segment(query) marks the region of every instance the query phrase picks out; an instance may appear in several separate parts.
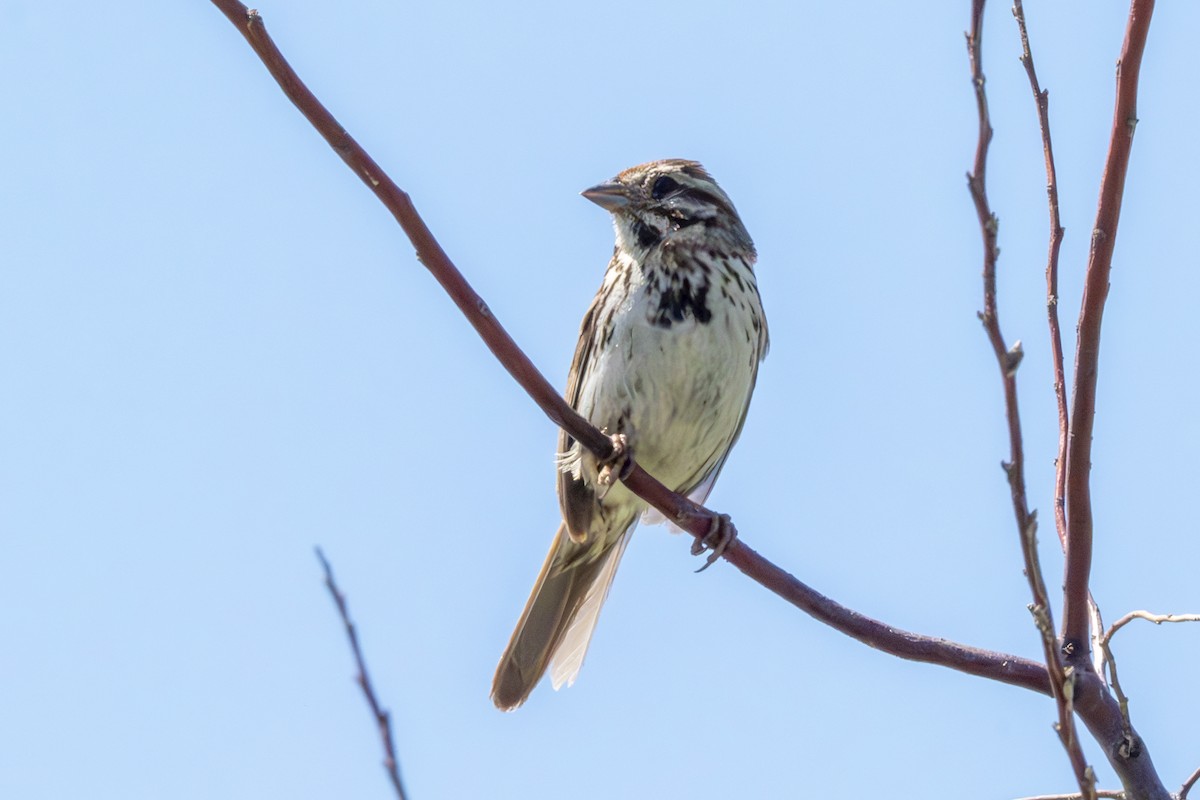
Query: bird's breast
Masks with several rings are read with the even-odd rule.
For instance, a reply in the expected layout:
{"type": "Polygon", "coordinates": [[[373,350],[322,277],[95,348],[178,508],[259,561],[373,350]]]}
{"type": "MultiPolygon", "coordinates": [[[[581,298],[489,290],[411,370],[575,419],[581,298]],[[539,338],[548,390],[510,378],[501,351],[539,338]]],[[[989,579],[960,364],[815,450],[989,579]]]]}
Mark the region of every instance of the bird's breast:
{"type": "Polygon", "coordinates": [[[610,316],[611,334],[593,356],[595,360],[581,398],[586,408],[579,409],[597,426],[629,436],[640,464],[670,487],[680,489],[718,461],[733,440],[752,389],[759,355],[759,338],[754,318],[762,313],[751,277],[740,282],[723,280],[715,268],[655,273],[649,270],[628,285],[628,292],[610,316]]]}

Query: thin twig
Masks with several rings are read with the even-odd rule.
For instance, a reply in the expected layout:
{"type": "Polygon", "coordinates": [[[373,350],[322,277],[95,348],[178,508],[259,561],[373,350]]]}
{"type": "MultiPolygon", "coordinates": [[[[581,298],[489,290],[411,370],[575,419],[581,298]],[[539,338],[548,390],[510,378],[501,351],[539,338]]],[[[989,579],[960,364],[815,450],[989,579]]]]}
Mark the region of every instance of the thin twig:
{"type": "MultiPolygon", "coordinates": [[[[297,76],[268,35],[261,16],[235,0],[212,0],[248,41],[288,97],[349,166],[390,211],[410,239],[422,264],[434,275],[498,359],[550,419],[600,458],[611,456],[611,440],[569,407],[519,348],[435,240],[408,197],[345,130],[297,76]]],[[[963,645],[943,639],[904,631],[865,616],[829,599],[758,554],[740,539],[735,539],[722,556],[747,576],[821,622],[884,652],[906,659],[934,664],[1047,694],[1051,693],[1045,667],[1031,660],[963,645]]],[[[628,488],[697,538],[709,534],[714,513],[667,489],[636,464],[623,481],[628,488]]]]}
{"type": "Polygon", "coordinates": [[[1092,555],[1093,521],[1090,492],[1090,475],[1101,324],[1108,287],[1126,176],[1137,117],[1137,93],[1140,68],[1155,0],[1132,0],[1121,54],[1117,64],[1115,108],[1108,153],[1101,182],[1100,197],[1093,232],[1079,319],[1067,460],[1067,537],[1064,577],[1064,646],[1075,649],[1072,656],[1081,662],[1087,661],[1089,579],[1092,555]]]}
{"type": "Polygon", "coordinates": [[[1183,784],[1179,793],[1178,792],[1177,800],[1186,800],[1190,791],[1200,780],[1200,768],[1197,768],[1183,784]]]}
{"type": "MultiPolygon", "coordinates": [[[[1020,798],[1017,800],[1082,800],[1083,796],[1078,793],[1067,793],[1061,794],[1040,795],[1020,798]]],[[[1123,800],[1125,793],[1121,790],[1097,790],[1095,794],[1096,798],[1103,798],[1111,800],[1123,800]]]]}
{"type": "Polygon", "coordinates": [[[1156,614],[1143,610],[1137,610],[1128,613],[1119,619],[1098,638],[1098,644],[1101,654],[1101,663],[1107,671],[1109,682],[1117,698],[1129,740],[1133,741],[1133,731],[1129,711],[1129,701],[1120,684],[1115,657],[1111,647],[1111,641],[1116,632],[1135,619],[1143,619],[1158,625],[1165,623],[1200,622],[1200,614],[1156,614]]]}
{"type": "Polygon", "coordinates": [[[1120,681],[1115,657],[1112,651],[1108,638],[1102,636],[1097,641],[1102,669],[1106,670],[1108,683],[1116,697],[1122,719],[1124,740],[1130,742],[1134,741],[1132,722],[1129,709],[1129,700],[1122,687],[1120,681]]]}
{"type": "Polygon", "coordinates": [[[385,755],[383,764],[399,800],[405,800],[406,796],[400,776],[389,712],[382,708],[374,691],[359,643],[356,629],[350,618],[344,595],[336,585],[330,563],[318,546],[315,551],[324,571],[325,584],[335,603],[347,634],[358,671],[356,680],[364,695],[377,724],[385,755]]]}
{"type": "Polygon", "coordinates": [[[1200,622],[1200,614],[1189,613],[1185,614],[1157,614],[1143,610],[1134,610],[1119,618],[1104,634],[1101,640],[1107,645],[1118,630],[1136,619],[1142,619],[1158,625],[1166,623],[1200,622]]]}
{"type": "Polygon", "coordinates": [[[1023,443],[1017,396],[1016,375],[1021,353],[1019,341],[1011,348],[1006,348],[999,321],[996,291],[996,273],[998,220],[990,207],[986,191],[987,156],[992,134],[982,63],[982,29],[985,0],[973,0],[970,29],[967,35],[968,54],[978,113],[978,138],[972,172],[968,174],[968,187],[976,209],[984,248],[983,280],[984,290],[984,308],[980,316],[998,364],[1003,385],[1010,444],[1010,461],[1003,465],[1008,478],[1014,515],[1020,537],[1025,569],[1033,597],[1030,609],[1038,629],[1058,715],[1057,731],[1068,756],[1083,796],[1090,800],[1096,796],[1094,772],[1087,763],[1076,731],[1072,709],[1074,683],[1071,674],[1064,670],[1059,654],[1048,596],[1037,553],[1036,514],[1028,509],[1023,468],[1023,443]]]}
{"type": "MultiPolygon", "coordinates": [[[[1084,796],[1078,792],[1065,794],[1035,794],[1026,798],[1019,798],[1015,800],[1084,800],[1084,796]]],[[[1124,792],[1120,789],[1097,789],[1096,794],[1097,798],[1105,798],[1111,800],[1124,800],[1124,792]]]]}
{"type": "Polygon", "coordinates": [[[1066,507],[1065,500],[1067,445],[1069,431],[1063,350],[1058,311],[1058,270],[1059,256],[1064,233],[1060,220],[1057,180],[1048,113],[1049,93],[1041,88],[1034,64],[1021,0],[1014,0],[1013,12],[1017,22],[1022,46],[1021,61],[1026,71],[1036,104],[1043,147],[1047,185],[1050,233],[1046,273],[1047,289],[1047,311],[1051,344],[1055,393],[1058,413],[1059,437],[1056,459],[1055,502],[1055,523],[1060,543],[1065,549],[1066,537],[1066,507]]]}

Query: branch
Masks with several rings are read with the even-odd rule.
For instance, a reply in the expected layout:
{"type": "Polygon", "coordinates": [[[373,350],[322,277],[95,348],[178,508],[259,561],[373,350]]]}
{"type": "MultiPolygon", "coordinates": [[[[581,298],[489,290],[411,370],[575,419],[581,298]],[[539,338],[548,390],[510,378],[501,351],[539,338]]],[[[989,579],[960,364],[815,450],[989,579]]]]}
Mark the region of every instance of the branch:
{"type": "Polygon", "coordinates": [[[1109,148],[1101,183],[1099,203],[1093,231],[1079,320],[1070,433],[1067,457],[1067,534],[1064,585],[1064,647],[1075,649],[1071,657],[1085,662],[1087,653],[1089,579],[1092,553],[1093,523],[1090,493],[1090,473],[1101,324],[1109,283],[1125,180],[1137,118],[1136,103],[1140,68],[1155,0],[1132,0],[1122,51],[1117,63],[1116,98],[1109,148]]]}
{"type": "Polygon", "coordinates": [[[1155,614],[1142,610],[1130,612],[1115,622],[1106,632],[1098,636],[1097,643],[1100,651],[1102,668],[1106,668],[1113,691],[1117,698],[1128,739],[1132,741],[1134,735],[1130,718],[1128,698],[1123,691],[1119,679],[1115,657],[1112,652],[1111,641],[1117,631],[1135,619],[1143,619],[1158,625],[1165,623],[1194,622],[1200,621],[1200,614],[1155,614]]]}
{"type": "Polygon", "coordinates": [[[1166,623],[1200,622],[1200,614],[1156,614],[1143,610],[1136,610],[1128,613],[1119,619],[1106,631],[1101,640],[1107,645],[1117,631],[1134,620],[1141,619],[1160,625],[1166,623]]]}
{"type": "Polygon", "coordinates": [[[1031,53],[1022,2],[1014,0],[1013,13],[1017,21],[1022,48],[1021,61],[1025,68],[1036,103],[1046,170],[1050,229],[1049,248],[1046,272],[1047,290],[1047,311],[1051,344],[1055,393],[1058,413],[1059,437],[1056,459],[1055,504],[1055,523],[1060,543],[1065,549],[1066,537],[1066,512],[1065,495],[1068,433],[1069,434],[1063,349],[1058,312],[1058,262],[1064,231],[1060,221],[1057,181],[1048,113],[1048,91],[1041,89],[1031,53]]]}
{"type": "Polygon", "coordinates": [[[976,209],[984,250],[983,280],[984,290],[984,311],[979,315],[993,349],[1003,384],[1010,443],[1010,461],[1003,464],[1009,483],[1013,510],[1020,538],[1026,576],[1034,599],[1030,609],[1038,629],[1058,715],[1057,731],[1084,797],[1093,800],[1096,796],[1094,771],[1086,762],[1077,733],[1072,710],[1074,691],[1073,675],[1064,670],[1059,654],[1048,596],[1037,553],[1036,514],[1028,509],[1023,468],[1023,442],[1017,397],[1016,374],[1022,354],[1019,340],[1012,348],[1006,349],[999,322],[996,292],[996,274],[998,221],[991,209],[986,192],[987,155],[992,135],[982,64],[981,38],[985,0],[973,0],[970,31],[967,35],[968,52],[978,114],[978,138],[972,173],[968,173],[968,187],[976,209]]]}
{"type": "Polygon", "coordinates": [[[380,706],[374,691],[359,644],[356,629],[350,619],[345,597],[336,585],[330,564],[319,547],[315,551],[325,573],[325,584],[335,603],[346,631],[358,670],[356,681],[362,690],[377,724],[385,753],[384,766],[399,800],[405,800],[406,795],[400,777],[389,713],[380,706]]]}
{"type": "MultiPolygon", "coordinates": [[[[1103,176],[1077,331],[1075,378],[1066,459],[1066,517],[1063,652],[1075,678],[1075,709],[1100,745],[1119,776],[1129,800],[1169,798],[1148,751],[1130,723],[1125,697],[1114,699],[1087,653],[1087,636],[1092,626],[1098,636],[1101,625],[1089,588],[1093,525],[1090,495],[1090,475],[1101,320],[1109,286],[1112,257],[1136,117],[1136,97],[1139,71],[1154,5],[1153,0],[1132,0],[1121,56],[1118,62],[1114,118],[1103,176]]],[[[1044,100],[1039,96],[1040,116],[1044,100]]],[[[1110,665],[1115,681],[1115,666],[1110,665]]]]}
{"type": "MultiPolygon", "coordinates": [[[[553,422],[603,460],[612,455],[612,441],[573,410],[551,386],[511,338],[438,244],[408,197],[340,125],[297,76],[268,35],[260,15],[235,0],[212,0],[248,41],[288,97],[348,165],[389,210],[410,239],[422,264],[433,274],[507,370],[553,422]]],[[[752,579],[820,621],[872,647],[902,658],[934,664],[1047,694],[1051,691],[1045,668],[1031,660],[962,645],[947,640],[903,631],[858,613],[818,593],[754,551],[738,538],[724,552],[723,557],[752,579]]],[[[699,540],[708,534],[716,514],[678,495],[634,464],[623,481],[629,489],[699,540]]]]}
{"type": "MultiPolygon", "coordinates": [[[[1067,793],[1063,794],[1056,794],[1032,796],[1018,799],[1019,800],[1082,800],[1083,795],[1076,793],[1067,793]]],[[[1120,790],[1097,790],[1094,797],[1116,800],[1123,800],[1125,793],[1120,790]]]]}
{"type": "Polygon", "coordinates": [[[1200,768],[1197,768],[1183,784],[1176,800],[1187,800],[1190,791],[1197,782],[1200,781],[1200,768]]]}
{"type": "MultiPolygon", "coordinates": [[[[1047,290],[1047,309],[1059,434],[1055,462],[1055,485],[1054,502],[1055,528],[1061,547],[1065,553],[1067,528],[1065,495],[1069,420],[1065,382],[1064,359],[1058,308],[1058,265],[1064,230],[1061,226],[1056,172],[1048,113],[1049,95],[1040,85],[1033,60],[1022,2],[1014,0],[1013,13],[1017,23],[1022,47],[1021,62],[1025,68],[1036,105],[1045,163],[1050,231],[1046,272],[1047,290]]],[[[1102,629],[1099,609],[1089,592],[1089,610],[1093,623],[1088,626],[1096,645],[1102,629]]]]}

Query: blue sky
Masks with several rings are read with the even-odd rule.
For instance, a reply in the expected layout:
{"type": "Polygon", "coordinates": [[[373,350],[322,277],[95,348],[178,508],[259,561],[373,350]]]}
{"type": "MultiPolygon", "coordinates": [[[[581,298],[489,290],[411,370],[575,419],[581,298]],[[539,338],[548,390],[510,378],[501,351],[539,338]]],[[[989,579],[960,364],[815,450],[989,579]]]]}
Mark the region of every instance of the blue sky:
{"type": "MultiPolygon", "coordinates": [[[[376,740],[312,547],[323,546],[349,599],[380,694],[391,709],[411,797],[810,796],[847,799],[882,785],[891,797],[1011,797],[1073,788],[1045,697],[882,655],[815,623],[723,565],[696,576],[687,540],[647,527],[633,539],[578,684],[558,694],[543,686],[517,714],[498,714],[487,699],[491,675],[557,525],[552,462],[556,431],[499,367],[423,268],[391,218],[284,98],[245,43],[210,3],[48,4],[0,1],[0,242],[0,534],[7,568],[0,584],[0,797],[389,797],[376,740]]],[[[579,323],[613,246],[608,218],[577,192],[642,160],[673,156],[700,159],[734,199],[760,251],[758,274],[773,340],[746,428],[710,504],[733,515],[746,541],[826,594],[895,625],[1035,658],[1039,652],[1000,460],[1008,456],[999,378],[980,324],[980,241],[964,179],[974,151],[975,115],[963,38],[969,3],[895,4],[539,3],[333,4],[297,0],[259,6],[275,39],[313,90],[411,196],[449,253],[551,382],[564,385],[579,323]]],[[[1109,620],[1129,610],[1200,611],[1200,537],[1195,536],[1197,314],[1196,4],[1162,2],[1150,33],[1134,150],[1105,321],[1093,470],[1097,536],[1093,590],[1109,620]]],[[[1057,588],[1062,564],[1049,526],[1056,430],[1044,311],[1046,212],[1040,141],[1008,4],[991,4],[983,49],[996,134],[988,186],[1000,223],[1000,300],[1004,335],[1025,345],[1020,380],[1031,504],[1041,511],[1047,583],[1057,588]]],[[[1027,8],[1041,80],[1050,90],[1063,211],[1062,313],[1068,356],[1112,109],[1113,72],[1127,5],[1068,1],[1027,8]]],[[[1119,665],[1138,727],[1172,790],[1198,765],[1200,627],[1139,625],[1117,636],[1119,665]]],[[[1090,739],[1085,749],[1108,789],[1116,782],[1090,739]]]]}

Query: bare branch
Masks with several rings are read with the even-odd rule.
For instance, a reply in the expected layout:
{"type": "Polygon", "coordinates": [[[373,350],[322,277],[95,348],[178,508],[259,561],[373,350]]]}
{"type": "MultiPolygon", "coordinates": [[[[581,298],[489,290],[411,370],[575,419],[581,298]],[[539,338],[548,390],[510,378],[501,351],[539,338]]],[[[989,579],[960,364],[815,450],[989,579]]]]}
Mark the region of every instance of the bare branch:
{"type": "MultiPolygon", "coordinates": [[[[1104,683],[1087,652],[1088,630],[1095,616],[1089,586],[1092,561],[1092,502],[1091,497],[1092,435],[1096,413],[1096,391],[1100,341],[1100,324],[1103,318],[1124,188],[1137,117],[1138,80],[1155,1],[1132,0],[1117,69],[1115,108],[1096,217],[1080,309],[1075,355],[1075,380],[1067,452],[1067,537],[1063,584],[1063,650],[1083,684],[1104,683]]],[[[1153,766],[1149,752],[1129,721],[1128,699],[1121,690],[1110,648],[1105,639],[1103,663],[1107,662],[1117,698],[1100,687],[1075,706],[1115,767],[1129,798],[1165,798],[1169,795],[1153,766]]]]}
{"type": "Polygon", "coordinates": [[[1108,289],[1124,187],[1137,117],[1136,103],[1140,68],[1155,0],[1132,0],[1122,51],[1117,66],[1115,109],[1108,153],[1104,169],[1079,318],[1067,466],[1067,539],[1066,543],[1063,640],[1066,646],[1077,648],[1072,657],[1086,662],[1087,652],[1089,579],[1092,553],[1093,523],[1090,492],[1090,475],[1101,324],[1108,289]]]}
{"type": "Polygon", "coordinates": [[[1100,636],[1097,640],[1100,656],[1101,668],[1107,670],[1108,682],[1117,699],[1123,726],[1123,735],[1126,741],[1134,741],[1134,734],[1129,709],[1129,701],[1120,683],[1116,661],[1111,648],[1108,636],[1100,636]]]}
{"type": "MultiPolygon", "coordinates": [[[[1064,230],[1061,225],[1056,172],[1048,113],[1049,93],[1040,86],[1031,50],[1022,1],[1014,0],[1013,13],[1017,23],[1022,47],[1021,62],[1025,69],[1035,101],[1042,141],[1046,175],[1050,232],[1046,272],[1047,292],[1047,310],[1059,433],[1055,463],[1055,484],[1054,503],[1055,527],[1061,547],[1065,553],[1067,528],[1065,495],[1066,487],[1067,445],[1069,433],[1069,420],[1065,382],[1064,358],[1058,308],[1058,265],[1064,230]]],[[[1102,630],[1099,609],[1089,594],[1089,610],[1092,623],[1089,627],[1094,645],[1098,645],[1098,638],[1102,630]]]]}
{"type": "Polygon", "coordinates": [[[373,689],[359,643],[355,626],[350,619],[344,595],[336,585],[330,564],[318,546],[315,551],[324,571],[325,584],[335,603],[346,631],[358,670],[356,681],[363,692],[377,725],[385,754],[384,766],[399,800],[405,800],[405,793],[399,772],[389,712],[382,708],[373,689]]]}
{"type": "Polygon", "coordinates": [[[1200,779],[1200,768],[1197,768],[1183,784],[1179,793],[1178,792],[1177,800],[1186,800],[1191,790],[1200,779]]]}
{"type": "MultiPolygon", "coordinates": [[[[1017,800],[1083,800],[1083,795],[1076,793],[1059,794],[1041,795],[1019,798],[1017,800]]],[[[1096,798],[1107,798],[1113,800],[1123,800],[1126,794],[1120,790],[1097,790],[1095,794],[1096,798]]]]}
{"type": "Polygon", "coordinates": [[[982,64],[982,29],[985,0],[973,0],[971,26],[967,39],[972,81],[977,104],[979,133],[972,172],[968,176],[968,187],[976,208],[984,249],[983,281],[984,287],[984,308],[980,316],[998,364],[1003,385],[1010,444],[1010,461],[1003,465],[1008,479],[1013,510],[1020,537],[1025,569],[1033,597],[1030,608],[1039,631],[1058,716],[1055,728],[1067,753],[1083,796],[1090,800],[1096,797],[1094,773],[1084,757],[1076,730],[1072,711],[1073,675],[1064,670],[1059,654],[1048,596],[1037,553],[1036,514],[1028,509],[1023,468],[1023,443],[1017,398],[1015,353],[1020,353],[1020,344],[1007,348],[1000,328],[996,292],[996,273],[998,220],[990,207],[986,192],[987,155],[992,135],[982,64]]]}
{"type": "Polygon", "coordinates": [[[1154,768],[1149,752],[1129,723],[1127,710],[1105,690],[1102,679],[1088,657],[1087,637],[1094,612],[1089,590],[1093,527],[1090,491],[1091,450],[1094,420],[1101,322],[1106,299],[1125,180],[1137,117],[1136,102],[1139,72],[1155,0],[1132,0],[1121,55],[1118,61],[1114,115],[1080,311],[1067,459],[1066,513],[1067,531],[1065,551],[1063,652],[1084,692],[1076,697],[1075,707],[1117,771],[1129,800],[1170,797],[1154,768]]]}
{"type": "Polygon", "coordinates": [[[1109,643],[1117,631],[1134,620],[1141,619],[1160,625],[1166,623],[1200,622],[1200,614],[1189,613],[1185,614],[1156,614],[1143,610],[1136,610],[1128,613],[1116,621],[1105,633],[1102,638],[1103,643],[1109,643]]]}
{"type": "MultiPolygon", "coordinates": [[[[499,360],[549,418],[603,460],[612,454],[611,440],[570,408],[519,348],[437,243],[408,197],[345,130],[297,76],[268,35],[261,16],[235,0],[211,0],[243,34],[288,97],[349,166],[390,211],[410,239],[422,264],[434,275],[499,360]]],[[[723,557],[749,577],[822,622],[870,646],[902,658],[934,664],[1048,694],[1049,688],[1046,670],[1034,661],[900,630],[856,612],[825,597],[767,560],[738,538],[725,550],[723,557]]],[[[698,539],[708,535],[715,513],[674,493],[635,464],[623,480],[628,488],[698,539]]]]}
{"type": "Polygon", "coordinates": [[[1043,146],[1047,186],[1050,232],[1046,273],[1047,287],[1047,309],[1059,427],[1059,438],[1056,458],[1055,505],[1055,523],[1060,543],[1065,549],[1066,537],[1066,512],[1065,495],[1068,433],[1069,434],[1063,350],[1058,311],[1058,261],[1064,233],[1060,220],[1057,180],[1048,114],[1049,92],[1040,87],[1030,47],[1023,7],[1021,0],[1014,0],[1013,13],[1017,21],[1022,47],[1021,61],[1026,71],[1035,100],[1043,146]]]}
{"type": "Polygon", "coordinates": [[[1119,679],[1116,662],[1111,646],[1111,641],[1116,632],[1135,619],[1143,619],[1158,625],[1165,623],[1200,622],[1200,614],[1156,614],[1143,610],[1136,610],[1128,613],[1119,619],[1097,639],[1101,654],[1101,663],[1107,671],[1109,681],[1116,696],[1126,729],[1126,734],[1132,741],[1133,733],[1132,724],[1130,719],[1128,698],[1123,691],[1119,679]]]}

